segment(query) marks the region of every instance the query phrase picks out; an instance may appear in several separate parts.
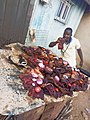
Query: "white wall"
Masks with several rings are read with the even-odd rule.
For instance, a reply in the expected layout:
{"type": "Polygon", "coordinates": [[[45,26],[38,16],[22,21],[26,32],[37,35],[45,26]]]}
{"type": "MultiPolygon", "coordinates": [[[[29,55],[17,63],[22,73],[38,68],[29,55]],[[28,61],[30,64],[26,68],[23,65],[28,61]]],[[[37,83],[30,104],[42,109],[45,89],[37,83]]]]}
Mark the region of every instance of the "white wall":
{"type": "MultiPolygon", "coordinates": [[[[60,4],[60,0],[50,0],[50,3],[46,5],[41,5],[39,2],[39,0],[36,0],[32,16],[30,23],[30,24],[29,28],[31,29],[33,28],[37,30],[35,31],[39,31],[36,34],[37,38],[36,43],[35,41],[34,45],[38,45],[48,48],[49,43],[52,41],[56,40],[59,37],[63,35],[63,32],[66,27],[72,27],[73,31],[73,36],[79,24],[85,9],[86,3],[81,0],[79,0],[79,4],[78,2],[76,6],[76,4],[72,6],[72,8],[70,12],[70,16],[69,14],[68,19],[66,23],[67,24],[63,24],[55,20],[54,19],[57,12],[60,4]]],[[[58,55],[59,55],[59,53],[57,47],[53,47],[55,48],[49,48],[50,49],[55,53],[58,55]]],[[[31,44],[30,40],[28,39],[27,38],[26,42],[29,46],[29,42],[31,44]]]]}

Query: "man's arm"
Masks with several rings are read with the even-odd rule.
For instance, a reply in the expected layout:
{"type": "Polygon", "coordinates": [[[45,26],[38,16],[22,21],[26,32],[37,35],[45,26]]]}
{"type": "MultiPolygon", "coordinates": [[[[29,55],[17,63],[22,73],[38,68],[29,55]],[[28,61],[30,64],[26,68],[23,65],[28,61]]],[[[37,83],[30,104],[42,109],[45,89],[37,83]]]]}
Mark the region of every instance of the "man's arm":
{"type": "Polygon", "coordinates": [[[49,45],[49,47],[54,47],[57,43],[57,41],[53,42],[52,41],[49,45]]]}
{"type": "Polygon", "coordinates": [[[50,46],[48,47],[54,47],[56,44],[61,42],[62,38],[60,37],[56,40],[58,41],[52,42],[48,45],[50,46]]]}
{"type": "Polygon", "coordinates": [[[80,63],[79,64],[81,68],[83,65],[83,56],[81,48],[77,49],[77,51],[80,59],[80,63]]]}

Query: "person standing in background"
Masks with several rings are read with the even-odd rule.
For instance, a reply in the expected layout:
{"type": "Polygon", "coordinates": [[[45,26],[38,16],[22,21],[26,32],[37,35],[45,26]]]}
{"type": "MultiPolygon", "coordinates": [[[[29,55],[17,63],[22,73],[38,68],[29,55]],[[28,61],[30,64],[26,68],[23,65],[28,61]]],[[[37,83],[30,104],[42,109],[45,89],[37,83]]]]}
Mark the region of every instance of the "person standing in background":
{"type": "Polygon", "coordinates": [[[79,64],[81,68],[83,65],[83,56],[80,43],[79,40],[72,36],[72,28],[69,27],[65,29],[63,34],[63,38],[59,37],[57,41],[53,42],[52,41],[49,45],[49,47],[53,47],[58,44],[58,50],[60,50],[61,54],[60,58],[61,56],[63,59],[63,60],[67,61],[70,65],[71,67],[75,68],[76,66],[76,50],[79,56],[80,60],[79,64]]]}

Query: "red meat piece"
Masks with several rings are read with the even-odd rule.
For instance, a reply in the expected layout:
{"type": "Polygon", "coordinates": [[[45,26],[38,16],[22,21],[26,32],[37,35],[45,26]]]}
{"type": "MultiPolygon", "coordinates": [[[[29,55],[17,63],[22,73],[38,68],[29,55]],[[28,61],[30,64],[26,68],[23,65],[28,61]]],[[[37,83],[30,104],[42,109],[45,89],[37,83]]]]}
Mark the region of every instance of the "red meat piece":
{"type": "Polygon", "coordinates": [[[59,91],[56,91],[54,86],[52,85],[54,84],[48,84],[48,85],[44,87],[44,89],[45,93],[50,95],[51,96],[56,97],[54,98],[58,98],[58,94],[56,93],[59,91]],[[45,91],[45,89],[46,89],[46,90],[45,91]]]}
{"type": "Polygon", "coordinates": [[[30,96],[34,99],[37,98],[39,98],[43,100],[44,98],[44,93],[42,89],[41,88],[40,92],[36,92],[35,89],[33,89],[29,91],[28,94],[30,96]]]}

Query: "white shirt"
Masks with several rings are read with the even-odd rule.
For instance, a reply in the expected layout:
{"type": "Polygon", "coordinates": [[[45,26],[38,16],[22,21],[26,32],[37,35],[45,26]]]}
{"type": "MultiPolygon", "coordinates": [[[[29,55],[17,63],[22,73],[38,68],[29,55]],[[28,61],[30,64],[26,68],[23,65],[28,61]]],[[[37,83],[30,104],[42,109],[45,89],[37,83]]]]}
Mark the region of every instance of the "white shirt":
{"type": "Polygon", "coordinates": [[[76,67],[76,50],[80,48],[81,46],[79,40],[73,37],[71,37],[72,39],[70,43],[69,44],[65,44],[64,42],[63,47],[63,51],[62,49],[63,52],[61,52],[61,57],[65,60],[69,62],[67,63],[69,63],[71,67],[76,67]],[[64,52],[64,54],[62,53],[64,52]]]}

